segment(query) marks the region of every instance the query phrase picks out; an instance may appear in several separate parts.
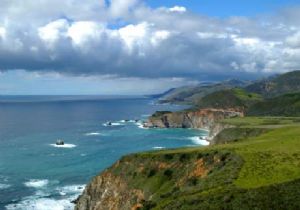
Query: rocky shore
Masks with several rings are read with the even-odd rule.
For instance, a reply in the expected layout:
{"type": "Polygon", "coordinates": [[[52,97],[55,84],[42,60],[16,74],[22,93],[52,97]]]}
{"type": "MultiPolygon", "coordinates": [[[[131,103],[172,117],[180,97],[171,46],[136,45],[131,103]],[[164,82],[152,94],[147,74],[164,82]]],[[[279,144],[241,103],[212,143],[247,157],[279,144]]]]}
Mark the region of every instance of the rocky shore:
{"type": "Polygon", "coordinates": [[[224,119],[236,117],[243,117],[245,113],[230,109],[199,109],[201,110],[193,111],[171,112],[157,112],[151,116],[148,120],[144,125],[145,127],[152,128],[183,128],[204,129],[209,130],[209,139],[213,139],[219,132],[225,128],[229,126],[219,122],[224,119]]]}

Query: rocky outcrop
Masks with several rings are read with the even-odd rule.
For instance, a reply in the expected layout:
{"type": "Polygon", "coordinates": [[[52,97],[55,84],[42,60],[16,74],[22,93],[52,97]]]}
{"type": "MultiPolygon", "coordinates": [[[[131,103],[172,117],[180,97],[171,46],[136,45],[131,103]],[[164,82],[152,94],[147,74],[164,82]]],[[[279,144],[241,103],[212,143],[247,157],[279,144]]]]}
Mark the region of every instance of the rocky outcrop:
{"type": "MultiPolygon", "coordinates": [[[[190,150],[175,151],[165,151],[134,154],[123,157],[117,163],[94,178],[86,188],[83,193],[77,200],[75,210],[127,210],[150,209],[154,208],[167,210],[172,209],[177,209],[167,204],[171,201],[176,203],[178,199],[192,194],[194,189],[201,191],[208,191],[211,189],[215,189],[217,182],[212,185],[207,182],[208,179],[215,180],[214,175],[218,176],[218,170],[221,169],[226,173],[225,181],[229,182],[233,179],[227,174],[227,170],[232,170],[231,165],[236,163],[236,156],[227,151],[223,152],[190,150]],[[161,204],[167,205],[161,208],[161,204]]],[[[185,201],[181,201],[177,204],[181,205],[185,201]]]]}
{"type": "Polygon", "coordinates": [[[154,128],[189,128],[202,129],[206,129],[210,131],[210,137],[214,137],[218,133],[225,128],[229,127],[219,122],[223,120],[223,119],[237,117],[243,117],[244,115],[243,113],[235,110],[227,109],[228,110],[222,109],[199,109],[201,110],[193,111],[171,112],[157,112],[149,118],[147,122],[145,123],[145,127],[154,128]]]}
{"type": "MultiPolygon", "coordinates": [[[[75,210],[109,210],[128,209],[135,210],[137,209],[142,205],[140,204],[144,198],[144,193],[140,190],[130,189],[125,181],[119,176],[113,175],[108,169],[100,175],[94,178],[86,188],[81,196],[75,201],[76,205],[75,210]]],[[[118,163],[113,167],[117,167],[118,163]]]]}

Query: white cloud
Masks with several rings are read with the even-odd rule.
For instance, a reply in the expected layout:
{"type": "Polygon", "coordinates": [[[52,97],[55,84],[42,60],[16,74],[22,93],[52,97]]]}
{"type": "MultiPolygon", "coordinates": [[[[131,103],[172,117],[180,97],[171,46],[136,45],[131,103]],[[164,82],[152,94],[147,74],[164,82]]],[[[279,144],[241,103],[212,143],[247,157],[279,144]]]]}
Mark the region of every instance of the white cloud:
{"type": "Polygon", "coordinates": [[[262,16],[254,18],[241,17],[223,18],[222,19],[197,15],[180,6],[176,6],[172,8],[162,7],[155,9],[146,6],[142,0],[113,0],[107,5],[104,0],[88,0],[82,3],[75,0],[62,1],[58,0],[41,0],[37,2],[33,0],[20,1],[14,0],[2,0],[0,4],[0,23],[4,26],[0,28],[0,69],[18,69],[25,68],[29,71],[54,71],[69,74],[82,75],[118,75],[122,77],[201,77],[205,75],[229,75],[246,72],[277,72],[300,68],[300,55],[299,51],[300,41],[299,22],[295,21],[300,13],[291,13],[287,19],[286,15],[278,14],[271,18],[267,18],[262,16]]]}
{"type": "Polygon", "coordinates": [[[4,39],[6,36],[6,29],[4,27],[0,27],[0,38],[4,39]]]}
{"type": "Polygon", "coordinates": [[[217,39],[225,39],[229,37],[229,35],[225,33],[221,33],[205,32],[197,32],[197,35],[202,39],[212,39],[210,38],[217,39]]]}
{"type": "Polygon", "coordinates": [[[172,33],[166,30],[157,30],[159,31],[155,31],[153,35],[152,34],[151,42],[153,45],[157,45],[162,41],[169,38],[171,34],[172,33]]]}
{"type": "Polygon", "coordinates": [[[127,46],[130,50],[132,49],[134,45],[142,45],[143,43],[143,39],[146,35],[149,27],[149,24],[145,22],[137,25],[129,25],[119,29],[118,31],[121,38],[126,44],[127,46]]]}
{"type": "Polygon", "coordinates": [[[300,48],[300,31],[296,32],[296,33],[292,35],[287,37],[286,40],[286,42],[290,47],[295,48],[300,48]]]}
{"type": "Polygon", "coordinates": [[[66,31],[69,25],[67,21],[64,19],[58,19],[60,20],[53,21],[42,27],[38,28],[38,34],[40,38],[41,39],[46,42],[47,45],[51,45],[52,46],[60,37],[61,36],[65,36],[66,31]]]}
{"type": "Polygon", "coordinates": [[[99,36],[103,30],[104,28],[102,24],[89,21],[80,21],[74,23],[68,28],[68,32],[67,33],[74,43],[74,44],[78,45],[82,44],[90,39],[100,39],[99,36]]]}
{"type": "Polygon", "coordinates": [[[184,7],[182,6],[175,6],[171,8],[169,8],[170,13],[171,12],[184,13],[188,10],[184,7]]]}
{"type": "Polygon", "coordinates": [[[138,1],[139,0],[111,0],[110,2],[110,6],[109,10],[112,16],[113,17],[118,18],[124,16],[126,16],[133,7],[137,5],[138,1]]]}

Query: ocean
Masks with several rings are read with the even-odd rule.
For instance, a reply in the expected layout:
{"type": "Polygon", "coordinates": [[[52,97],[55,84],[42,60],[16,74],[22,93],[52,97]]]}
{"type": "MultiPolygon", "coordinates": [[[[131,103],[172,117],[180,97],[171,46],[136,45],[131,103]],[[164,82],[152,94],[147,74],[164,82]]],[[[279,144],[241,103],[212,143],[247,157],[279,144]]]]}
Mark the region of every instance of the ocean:
{"type": "Polygon", "coordinates": [[[143,151],[192,146],[200,146],[197,136],[204,136],[208,133],[202,130],[184,129],[143,129],[140,123],[157,110],[169,110],[173,111],[182,109],[187,107],[170,105],[156,105],[152,99],[135,97],[67,96],[0,96],[0,209],[29,210],[70,210],[75,206],[70,202],[77,198],[91,178],[110,166],[121,157],[127,154],[143,151]],[[54,143],[60,138],[65,142],[65,146],[57,147],[54,143]],[[106,122],[111,122],[111,127],[106,122]]]}

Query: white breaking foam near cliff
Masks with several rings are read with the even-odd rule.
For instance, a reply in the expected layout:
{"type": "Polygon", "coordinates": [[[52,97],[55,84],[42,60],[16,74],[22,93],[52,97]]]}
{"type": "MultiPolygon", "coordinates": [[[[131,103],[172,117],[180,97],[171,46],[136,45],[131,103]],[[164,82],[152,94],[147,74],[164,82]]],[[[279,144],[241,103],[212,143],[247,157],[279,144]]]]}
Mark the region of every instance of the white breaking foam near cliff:
{"type": "Polygon", "coordinates": [[[147,126],[146,128],[142,122],[137,122],[135,123],[139,128],[144,129],[149,129],[147,126]]]}
{"type": "Polygon", "coordinates": [[[117,122],[109,123],[108,122],[106,123],[101,124],[106,127],[111,126],[120,126],[124,125],[124,124],[120,122],[117,122]]]}
{"type": "Polygon", "coordinates": [[[58,144],[51,144],[49,145],[54,147],[61,148],[73,148],[77,146],[73,144],[56,145],[58,144]]]}
{"type": "Polygon", "coordinates": [[[71,210],[74,208],[74,204],[67,200],[57,200],[45,198],[42,198],[36,199],[32,197],[28,197],[28,199],[20,202],[21,203],[16,204],[12,204],[7,206],[6,207],[7,210],[71,210]]]}
{"type": "Polygon", "coordinates": [[[207,146],[211,143],[210,142],[204,139],[202,139],[198,136],[194,136],[196,137],[191,137],[188,139],[192,140],[193,143],[198,145],[207,146]]]}
{"type": "MultiPolygon", "coordinates": [[[[25,197],[19,202],[15,204],[11,204],[5,207],[8,210],[74,210],[74,204],[70,202],[74,200],[83,192],[85,185],[68,185],[70,186],[56,187],[46,187],[41,189],[39,188],[34,195],[25,197]],[[56,198],[51,198],[51,195],[56,198]]],[[[33,181],[27,182],[31,185],[38,186],[37,182],[41,187],[43,182],[38,182],[43,180],[39,180],[33,181]]]]}

